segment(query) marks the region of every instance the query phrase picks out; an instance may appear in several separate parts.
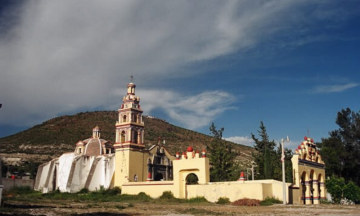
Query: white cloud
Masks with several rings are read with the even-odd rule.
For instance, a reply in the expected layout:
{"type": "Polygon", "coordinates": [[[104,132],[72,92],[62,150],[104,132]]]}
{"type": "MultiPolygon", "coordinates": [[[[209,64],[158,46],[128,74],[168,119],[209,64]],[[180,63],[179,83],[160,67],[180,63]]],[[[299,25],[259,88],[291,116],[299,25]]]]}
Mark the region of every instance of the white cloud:
{"type": "Polygon", "coordinates": [[[347,83],[349,84],[339,85],[333,85],[321,86],[315,87],[312,93],[327,93],[342,92],[355,87],[359,86],[359,84],[357,83],[347,83]]]}
{"type": "MultiPolygon", "coordinates": [[[[195,95],[186,95],[167,90],[140,89],[136,91],[136,94],[140,96],[142,108],[145,112],[145,114],[150,114],[154,110],[163,110],[169,117],[187,127],[188,128],[193,129],[208,125],[223,112],[230,109],[236,109],[231,105],[237,100],[234,96],[226,92],[220,91],[208,91],[195,95]]],[[[124,94],[124,89],[117,89],[115,94],[124,94]]],[[[114,105],[113,109],[115,109],[118,105],[114,105]]]]}
{"type": "MultiPolygon", "coordinates": [[[[111,94],[115,88],[126,85],[131,74],[141,78],[136,80],[137,84],[154,88],[152,84],[175,73],[190,76],[199,71],[193,70],[179,72],[179,68],[190,65],[196,62],[209,60],[238,51],[242,51],[260,44],[285,29],[297,29],[296,24],[299,17],[311,18],[306,14],[302,14],[300,8],[313,1],[290,1],[286,0],[260,1],[224,1],[220,3],[216,1],[140,1],[135,0],[123,1],[110,0],[104,1],[84,0],[72,1],[68,0],[56,1],[39,0],[37,1],[25,1],[21,10],[16,11],[17,20],[12,27],[0,33],[0,66],[1,70],[0,89],[0,101],[3,105],[0,115],[0,124],[31,125],[63,113],[70,113],[79,110],[90,110],[100,106],[109,107],[120,98],[111,94]],[[289,19],[295,15],[298,19],[289,19]]],[[[169,116],[192,127],[196,127],[212,121],[214,117],[229,107],[216,106],[213,103],[225,102],[218,97],[232,98],[226,92],[217,91],[203,92],[197,95],[200,100],[180,94],[168,89],[169,93],[165,96],[182,97],[182,102],[171,98],[168,112],[169,116]],[[208,99],[213,94],[213,100],[208,99]]],[[[150,107],[161,107],[153,103],[150,107]]]]}
{"type": "Polygon", "coordinates": [[[247,136],[232,136],[234,137],[230,137],[224,138],[224,139],[235,143],[244,145],[253,147],[255,143],[254,143],[253,139],[247,136]]]}

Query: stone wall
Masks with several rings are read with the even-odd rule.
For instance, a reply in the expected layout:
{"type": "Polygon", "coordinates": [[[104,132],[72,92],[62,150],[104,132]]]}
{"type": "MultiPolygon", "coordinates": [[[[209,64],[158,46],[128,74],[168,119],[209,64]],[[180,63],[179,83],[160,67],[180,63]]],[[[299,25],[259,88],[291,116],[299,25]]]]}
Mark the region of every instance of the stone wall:
{"type": "Polygon", "coordinates": [[[32,190],[34,187],[34,180],[32,179],[26,180],[28,179],[16,179],[6,178],[2,178],[2,182],[4,187],[3,190],[9,190],[15,186],[17,187],[24,186],[29,186],[32,190]]]}

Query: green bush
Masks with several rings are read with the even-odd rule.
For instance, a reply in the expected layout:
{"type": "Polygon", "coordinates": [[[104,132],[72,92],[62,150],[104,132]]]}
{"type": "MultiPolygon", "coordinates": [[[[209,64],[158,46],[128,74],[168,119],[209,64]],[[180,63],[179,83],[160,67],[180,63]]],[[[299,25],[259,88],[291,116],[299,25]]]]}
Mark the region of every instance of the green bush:
{"type": "Polygon", "coordinates": [[[350,181],[349,183],[344,186],[343,191],[343,196],[347,199],[352,201],[356,203],[359,203],[360,201],[360,189],[354,182],[350,181]]]}
{"type": "Polygon", "coordinates": [[[220,197],[216,203],[219,204],[229,204],[230,202],[229,198],[225,197],[220,197]]]}
{"type": "Polygon", "coordinates": [[[332,177],[326,180],[325,185],[327,189],[327,191],[331,194],[332,200],[335,203],[340,203],[341,199],[345,198],[354,202],[358,204],[360,201],[360,189],[354,182],[350,181],[346,184],[344,178],[340,177],[332,176],[332,177]]]}
{"type": "Polygon", "coordinates": [[[205,197],[201,196],[202,197],[198,197],[187,199],[186,202],[191,203],[195,203],[208,202],[205,197]]]}
{"type": "Polygon", "coordinates": [[[172,192],[170,191],[164,191],[163,194],[158,198],[161,199],[170,200],[175,199],[175,198],[172,192]]]}
{"type": "Polygon", "coordinates": [[[107,189],[105,193],[109,195],[116,195],[121,194],[121,188],[119,187],[113,187],[115,188],[107,189]]]}
{"type": "Polygon", "coordinates": [[[78,193],[81,194],[85,194],[89,192],[90,191],[86,188],[81,189],[78,193]]]}
{"type": "Polygon", "coordinates": [[[326,199],[320,199],[320,204],[332,204],[332,202],[326,199]]]}
{"type": "Polygon", "coordinates": [[[269,198],[271,197],[266,197],[265,200],[261,201],[260,204],[262,206],[266,206],[275,204],[279,204],[283,202],[273,197],[269,198]]]}

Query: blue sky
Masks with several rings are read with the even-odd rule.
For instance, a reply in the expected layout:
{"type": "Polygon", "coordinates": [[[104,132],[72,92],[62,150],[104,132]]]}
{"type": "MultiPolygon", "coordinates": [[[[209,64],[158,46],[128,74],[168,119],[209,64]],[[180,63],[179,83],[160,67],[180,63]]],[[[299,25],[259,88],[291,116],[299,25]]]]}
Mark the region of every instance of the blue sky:
{"type": "Polygon", "coordinates": [[[213,121],[216,126],[225,128],[224,137],[235,142],[252,145],[251,133],[256,134],[262,120],[271,138],[277,141],[289,135],[291,142],[285,145],[294,149],[308,133],[316,141],[328,136],[328,132],[337,128],[335,121],[337,112],[346,107],[359,112],[360,64],[360,0],[334,1],[290,0],[244,1],[201,1],[84,1],[40,1],[1,1],[0,6],[0,101],[3,105],[0,111],[0,137],[15,133],[57,116],[95,110],[118,110],[132,74],[137,85],[137,95],[141,97],[141,106],[145,114],[162,118],[173,124],[209,134],[209,126],[213,121]]]}

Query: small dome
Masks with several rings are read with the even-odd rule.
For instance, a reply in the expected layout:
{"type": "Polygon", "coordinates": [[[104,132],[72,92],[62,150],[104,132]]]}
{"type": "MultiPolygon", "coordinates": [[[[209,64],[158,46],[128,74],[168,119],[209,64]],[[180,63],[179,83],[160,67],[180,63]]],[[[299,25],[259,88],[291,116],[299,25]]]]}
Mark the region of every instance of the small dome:
{"type": "Polygon", "coordinates": [[[102,146],[100,140],[101,139],[90,139],[86,146],[85,150],[84,155],[91,156],[95,156],[102,155],[102,146]]]}

